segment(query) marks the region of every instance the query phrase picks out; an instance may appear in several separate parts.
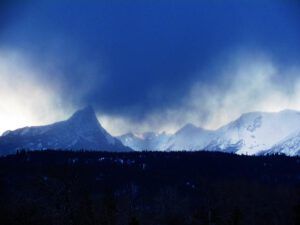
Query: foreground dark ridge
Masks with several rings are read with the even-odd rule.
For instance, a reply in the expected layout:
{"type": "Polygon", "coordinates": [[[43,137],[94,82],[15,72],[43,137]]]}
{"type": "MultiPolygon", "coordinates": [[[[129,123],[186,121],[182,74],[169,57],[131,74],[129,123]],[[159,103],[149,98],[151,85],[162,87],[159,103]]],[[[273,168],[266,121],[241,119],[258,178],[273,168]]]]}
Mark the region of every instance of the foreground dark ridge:
{"type": "Polygon", "coordinates": [[[253,224],[257,225],[264,224],[299,224],[300,206],[300,158],[280,155],[266,156],[243,156],[214,152],[137,152],[125,153],[54,151],[49,150],[29,152],[22,151],[17,154],[0,158],[0,221],[4,224],[97,224],[123,224],[169,225],[220,224],[224,225],[253,224]]]}

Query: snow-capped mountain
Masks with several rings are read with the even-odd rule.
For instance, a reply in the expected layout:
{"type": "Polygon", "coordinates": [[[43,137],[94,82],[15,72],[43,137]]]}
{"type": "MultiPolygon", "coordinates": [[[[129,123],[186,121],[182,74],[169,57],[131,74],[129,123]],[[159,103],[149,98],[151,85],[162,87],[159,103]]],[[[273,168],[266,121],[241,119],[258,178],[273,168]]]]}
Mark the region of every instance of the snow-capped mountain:
{"type": "Polygon", "coordinates": [[[49,125],[21,128],[14,131],[6,131],[0,138],[0,154],[2,155],[14,152],[19,149],[28,149],[32,150],[43,149],[70,149],[77,150],[81,149],[92,150],[115,151],[145,150],[176,151],[184,150],[191,151],[202,150],[232,152],[239,154],[250,154],[248,155],[281,153],[289,155],[300,155],[300,112],[291,110],[286,110],[275,113],[259,112],[253,112],[242,114],[239,118],[216,130],[208,130],[189,124],[186,125],[173,134],[148,132],[140,134],[129,133],[115,138],[108,133],[100,124],[97,119],[94,111],[90,106],[74,113],[69,119],[49,125]]]}
{"type": "Polygon", "coordinates": [[[170,136],[171,135],[164,133],[166,132],[161,133],[149,132],[144,132],[146,133],[139,134],[129,133],[119,136],[118,139],[126,146],[128,146],[133,149],[138,151],[145,150],[156,150],[160,151],[166,149],[165,145],[168,140],[169,140],[170,136]]]}
{"type": "Polygon", "coordinates": [[[252,155],[271,148],[277,143],[288,135],[299,129],[300,125],[300,113],[292,110],[285,110],[277,113],[254,112],[243,114],[236,120],[216,130],[214,138],[206,148],[208,150],[217,150],[229,152],[235,152],[239,154],[248,154],[252,155]]]}
{"type": "Polygon", "coordinates": [[[50,125],[30,127],[21,128],[14,131],[6,131],[0,138],[0,155],[12,153],[19,149],[27,149],[31,150],[46,149],[67,149],[78,150],[82,149],[91,150],[116,151],[130,151],[131,149],[125,146],[117,139],[111,136],[99,123],[92,107],[87,107],[74,113],[68,120],[55,123],[50,125]]]}
{"type": "Polygon", "coordinates": [[[291,155],[300,154],[300,112],[292,110],[285,110],[276,113],[264,112],[252,112],[243,114],[237,119],[224,126],[214,131],[208,130],[189,124],[178,130],[175,134],[166,136],[162,138],[159,135],[151,133],[157,138],[145,138],[138,135],[124,135],[119,138],[124,144],[136,150],[147,149],[155,149],[151,147],[154,146],[159,150],[187,150],[191,151],[196,150],[205,150],[214,151],[233,152],[239,154],[248,154],[250,155],[261,154],[265,152],[274,153],[279,152],[291,155]],[[154,145],[153,142],[157,143],[154,145]]]}
{"type": "Polygon", "coordinates": [[[192,151],[204,149],[209,143],[212,138],[213,138],[214,132],[212,131],[201,128],[189,123],[180,129],[173,135],[171,136],[165,145],[165,149],[170,150],[178,150],[176,151],[185,150],[192,151]]]}
{"type": "Polygon", "coordinates": [[[264,151],[260,154],[283,154],[287,155],[292,156],[300,155],[300,130],[297,131],[293,133],[294,134],[289,135],[282,140],[280,141],[270,149],[266,151],[264,151]]]}
{"type": "Polygon", "coordinates": [[[139,134],[129,133],[122,135],[118,137],[124,145],[128,146],[135,150],[157,150],[161,151],[166,150],[170,151],[174,150],[179,151],[186,150],[190,151],[202,149],[208,144],[210,139],[214,132],[197,127],[192,124],[187,124],[176,132],[176,133],[172,135],[164,132],[160,133],[151,132],[147,132],[139,134]]]}

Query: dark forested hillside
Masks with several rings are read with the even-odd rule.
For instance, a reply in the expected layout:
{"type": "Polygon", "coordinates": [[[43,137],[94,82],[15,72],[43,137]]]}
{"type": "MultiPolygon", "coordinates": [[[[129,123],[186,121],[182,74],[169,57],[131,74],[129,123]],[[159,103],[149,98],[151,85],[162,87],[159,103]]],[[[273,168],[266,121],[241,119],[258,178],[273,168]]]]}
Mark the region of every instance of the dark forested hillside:
{"type": "Polygon", "coordinates": [[[277,225],[300,224],[300,157],[272,156],[266,156],[254,157],[220,153],[206,152],[143,152],[121,153],[54,151],[19,152],[15,155],[0,158],[0,223],[7,225],[19,224],[54,225],[154,225],[227,225],[277,225]]]}

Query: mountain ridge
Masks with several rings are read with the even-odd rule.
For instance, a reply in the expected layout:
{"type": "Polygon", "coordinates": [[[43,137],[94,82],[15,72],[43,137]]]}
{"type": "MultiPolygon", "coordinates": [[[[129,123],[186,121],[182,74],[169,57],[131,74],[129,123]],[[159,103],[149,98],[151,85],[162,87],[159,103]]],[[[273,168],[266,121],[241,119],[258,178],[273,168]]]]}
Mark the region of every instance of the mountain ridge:
{"type": "MultiPolygon", "coordinates": [[[[170,135],[168,140],[162,140],[160,143],[160,150],[174,150],[178,151],[182,150],[193,151],[197,150],[218,151],[235,153],[240,154],[254,155],[266,153],[276,153],[281,152],[289,155],[300,154],[300,112],[295,110],[287,109],[276,112],[262,112],[258,111],[245,113],[241,114],[238,118],[222,126],[215,130],[207,130],[189,123],[177,130],[174,134],[170,135]],[[298,130],[299,130],[298,134],[293,141],[289,141],[296,144],[296,139],[299,138],[299,144],[296,146],[285,145],[285,150],[278,151],[278,144],[283,140],[298,130]],[[297,148],[292,151],[288,151],[286,146],[290,148],[297,148]],[[277,145],[277,150],[273,149],[277,145]]],[[[136,150],[142,150],[137,146],[132,146],[129,140],[125,143],[122,141],[126,139],[126,135],[121,140],[124,144],[131,147],[136,150]]]]}
{"type": "Polygon", "coordinates": [[[46,149],[62,149],[79,150],[83,149],[88,150],[117,151],[130,151],[131,149],[125,146],[116,138],[110,135],[100,124],[92,107],[89,106],[77,111],[70,117],[66,120],[47,125],[20,128],[13,131],[6,131],[0,138],[0,150],[2,155],[12,153],[19,149],[37,150],[46,149]]]}
{"type": "Polygon", "coordinates": [[[130,151],[133,149],[137,151],[147,150],[170,151],[198,151],[202,150],[228,152],[233,153],[250,155],[273,154],[277,153],[289,155],[300,155],[300,112],[288,109],[277,112],[250,112],[241,114],[238,118],[226,124],[215,130],[209,130],[196,126],[191,123],[185,125],[172,134],[168,134],[164,132],[157,133],[150,131],[139,134],[131,132],[115,137],[109,134],[100,124],[92,107],[89,106],[77,111],[66,120],[47,125],[27,127],[20,128],[13,131],[5,131],[0,138],[0,155],[12,153],[19,149],[37,150],[46,149],[98,150],[107,151],[130,151]]]}

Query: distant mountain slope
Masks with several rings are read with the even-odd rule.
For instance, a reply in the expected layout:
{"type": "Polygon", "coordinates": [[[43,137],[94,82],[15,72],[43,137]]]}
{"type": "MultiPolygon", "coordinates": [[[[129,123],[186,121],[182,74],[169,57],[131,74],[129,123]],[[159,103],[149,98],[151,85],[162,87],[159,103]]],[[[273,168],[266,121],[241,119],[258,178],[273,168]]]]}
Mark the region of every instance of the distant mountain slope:
{"type": "Polygon", "coordinates": [[[141,151],[142,150],[157,150],[159,151],[164,150],[167,148],[165,146],[170,137],[170,135],[165,133],[158,133],[158,134],[154,132],[147,132],[140,134],[128,133],[117,137],[125,146],[129,146],[131,148],[135,150],[141,151]]]}
{"type": "Polygon", "coordinates": [[[242,114],[239,118],[220,128],[214,131],[206,130],[196,126],[189,124],[180,129],[174,134],[166,138],[162,138],[158,135],[153,139],[146,139],[142,138],[133,140],[126,136],[120,139],[126,145],[135,149],[140,150],[142,145],[144,149],[152,149],[153,144],[151,141],[159,143],[159,150],[189,150],[187,151],[202,150],[232,152],[240,154],[246,154],[253,155],[268,151],[269,152],[282,152],[289,155],[300,154],[300,113],[297,111],[289,110],[285,110],[276,113],[258,112],[253,112],[242,114]]]}
{"type": "Polygon", "coordinates": [[[269,149],[266,151],[264,151],[260,154],[283,154],[287,155],[292,156],[300,155],[300,129],[295,132],[289,135],[282,140],[277,143],[269,149]]]}
{"type": "Polygon", "coordinates": [[[239,118],[220,128],[214,131],[202,129],[191,124],[186,125],[173,134],[148,132],[141,134],[136,134],[130,133],[114,138],[102,127],[98,121],[94,111],[90,106],[74,113],[68,120],[44,126],[28,127],[18,129],[14,131],[6,131],[0,138],[0,155],[17,152],[15,151],[19,149],[28,149],[32,150],[43,149],[59,149],[116,151],[144,150],[175,151],[185,150],[190,151],[202,150],[230,152],[253,155],[258,154],[264,154],[283,153],[289,155],[300,155],[300,113],[292,110],[286,110],[275,113],[257,112],[253,112],[242,114],[239,118]]]}
{"type": "Polygon", "coordinates": [[[117,139],[113,137],[102,127],[98,121],[94,111],[91,107],[87,107],[74,113],[68,120],[55,123],[50,125],[30,127],[21,128],[14,131],[6,131],[0,138],[0,155],[12,153],[19,149],[28,149],[32,150],[43,149],[69,149],[78,150],[82,149],[89,150],[118,151],[128,151],[132,149],[126,147],[117,139]]]}
{"type": "Polygon", "coordinates": [[[213,131],[202,129],[204,128],[197,127],[192,124],[187,124],[176,132],[173,136],[169,138],[168,142],[165,145],[166,149],[169,150],[187,150],[189,151],[202,150],[208,145],[210,141],[213,137],[214,133],[213,131]]]}
{"type": "Polygon", "coordinates": [[[216,130],[215,137],[206,148],[209,150],[218,150],[228,152],[235,152],[239,154],[251,154],[249,155],[257,154],[261,151],[269,149],[288,135],[299,129],[300,125],[300,113],[292,110],[285,110],[277,113],[255,112],[247,113],[242,115],[236,120],[216,130]]]}

